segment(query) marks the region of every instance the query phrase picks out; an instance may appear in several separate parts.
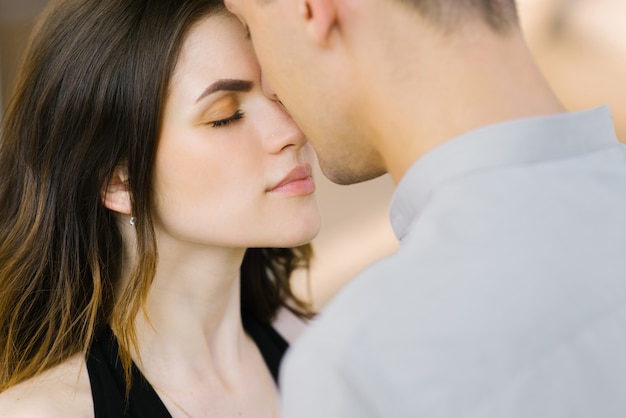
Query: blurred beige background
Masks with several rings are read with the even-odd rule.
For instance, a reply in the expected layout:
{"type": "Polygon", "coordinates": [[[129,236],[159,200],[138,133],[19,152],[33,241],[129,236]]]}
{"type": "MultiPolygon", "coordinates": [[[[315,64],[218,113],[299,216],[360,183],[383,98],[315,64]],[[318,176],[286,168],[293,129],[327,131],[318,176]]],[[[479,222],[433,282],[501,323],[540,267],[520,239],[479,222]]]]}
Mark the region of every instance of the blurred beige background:
{"type": "Polygon", "coordinates": [[[32,28],[34,18],[47,3],[47,0],[0,0],[0,115],[2,114],[6,105],[6,101],[16,76],[18,66],[26,43],[30,32],[32,28]]]}
{"type": "MultiPolygon", "coordinates": [[[[607,104],[611,106],[619,138],[626,141],[626,85],[623,81],[626,74],[626,0],[518,0],[522,25],[528,39],[530,47],[547,79],[568,109],[575,110],[607,104]]],[[[296,278],[299,292],[312,298],[315,306],[320,309],[337,290],[367,264],[395,250],[397,246],[388,222],[387,209],[395,186],[387,175],[368,183],[350,186],[340,186],[330,183],[317,171],[318,194],[324,227],[314,242],[316,253],[309,280],[303,275],[296,278]]],[[[0,115],[6,105],[35,16],[46,4],[48,0],[0,0],[0,115]]]]}

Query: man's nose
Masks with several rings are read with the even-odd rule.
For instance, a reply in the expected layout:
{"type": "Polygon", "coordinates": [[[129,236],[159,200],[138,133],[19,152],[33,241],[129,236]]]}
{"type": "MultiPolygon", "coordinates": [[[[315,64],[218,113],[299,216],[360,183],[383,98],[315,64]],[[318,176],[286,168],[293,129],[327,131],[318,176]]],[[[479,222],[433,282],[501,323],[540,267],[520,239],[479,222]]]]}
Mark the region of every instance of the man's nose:
{"type": "Polygon", "coordinates": [[[266,97],[274,101],[280,102],[280,101],[274,89],[265,76],[265,75],[262,71],[261,76],[261,84],[262,90],[266,97]]]}

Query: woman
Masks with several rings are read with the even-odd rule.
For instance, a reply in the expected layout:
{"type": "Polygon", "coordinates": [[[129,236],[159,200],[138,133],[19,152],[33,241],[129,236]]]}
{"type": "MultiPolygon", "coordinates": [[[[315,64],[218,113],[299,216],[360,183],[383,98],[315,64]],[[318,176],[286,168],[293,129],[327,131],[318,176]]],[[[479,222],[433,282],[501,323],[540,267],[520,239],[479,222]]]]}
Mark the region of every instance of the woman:
{"type": "Polygon", "coordinates": [[[223,10],[220,0],[66,0],[56,3],[44,16],[31,42],[18,87],[5,118],[0,153],[0,416],[75,417],[272,417],[276,416],[276,370],[286,344],[268,324],[282,308],[306,317],[306,307],[293,296],[288,282],[291,271],[308,263],[309,247],[298,247],[314,237],[320,225],[311,176],[312,148],[276,99],[264,96],[259,68],[242,26],[223,10]]]}

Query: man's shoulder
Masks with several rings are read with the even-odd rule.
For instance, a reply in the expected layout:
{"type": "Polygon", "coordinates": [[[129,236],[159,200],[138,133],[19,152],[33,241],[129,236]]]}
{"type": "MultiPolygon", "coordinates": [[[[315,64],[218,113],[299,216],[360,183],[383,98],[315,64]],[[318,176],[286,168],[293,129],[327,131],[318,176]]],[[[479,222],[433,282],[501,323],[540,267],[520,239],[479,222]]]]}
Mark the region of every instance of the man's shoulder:
{"type": "Polygon", "coordinates": [[[25,418],[39,417],[43,418],[80,417],[93,417],[93,407],[88,374],[81,355],[77,355],[35,377],[28,379],[0,393],[0,416],[4,417],[25,418]]]}
{"type": "Polygon", "coordinates": [[[606,274],[602,277],[576,274],[576,265],[573,261],[554,273],[550,263],[544,272],[519,261],[513,269],[495,260],[488,262],[473,256],[471,251],[442,253],[409,245],[395,254],[371,266],[355,278],[329,303],[320,316],[305,333],[297,345],[342,363],[348,358],[354,358],[354,350],[385,355],[404,350],[418,356],[431,357],[430,349],[434,347],[443,355],[444,351],[464,358],[470,353],[490,352],[492,347],[500,347],[492,356],[524,355],[523,351],[542,350],[560,341],[561,335],[553,330],[574,330],[588,326],[591,319],[600,312],[610,313],[622,308],[626,285],[620,284],[617,274],[606,274]],[[521,341],[534,341],[538,346],[528,343],[520,344],[521,341]],[[564,292],[571,298],[562,298],[564,292]]]}

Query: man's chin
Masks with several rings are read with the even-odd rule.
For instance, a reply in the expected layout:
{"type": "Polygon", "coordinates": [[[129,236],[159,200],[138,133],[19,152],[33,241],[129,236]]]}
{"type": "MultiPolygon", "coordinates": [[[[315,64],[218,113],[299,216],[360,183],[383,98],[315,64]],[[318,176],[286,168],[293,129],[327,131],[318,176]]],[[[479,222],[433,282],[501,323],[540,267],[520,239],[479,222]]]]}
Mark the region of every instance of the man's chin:
{"type": "Polygon", "coordinates": [[[361,167],[357,168],[348,166],[344,163],[335,161],[325,161],[320,158],[320,168],[325,177],[334,183],[341,185],[348,185],[355,184],[371,180],[381,176],[387,173],[387,171],[383,169],[376,169],[372,167],[365,168],[361,167]]]}

